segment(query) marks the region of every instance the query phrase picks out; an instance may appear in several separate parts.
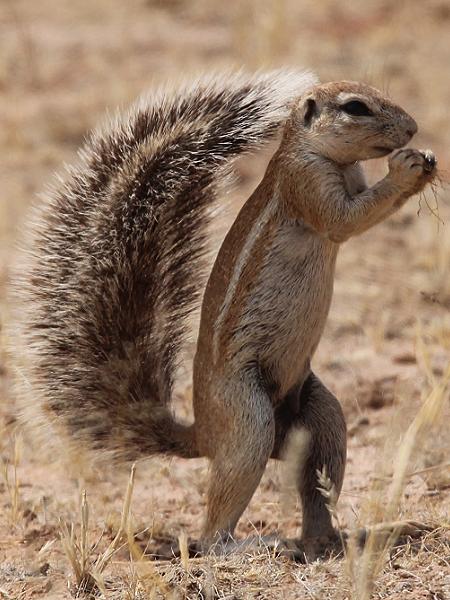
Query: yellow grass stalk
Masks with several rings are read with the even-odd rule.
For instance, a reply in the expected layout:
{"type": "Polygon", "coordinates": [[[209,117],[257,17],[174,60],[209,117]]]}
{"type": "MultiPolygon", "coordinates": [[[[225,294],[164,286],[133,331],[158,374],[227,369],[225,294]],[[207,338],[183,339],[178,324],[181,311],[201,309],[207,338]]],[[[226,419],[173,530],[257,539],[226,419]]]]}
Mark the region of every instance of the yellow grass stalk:
{"type": "MultiPolygon", "coordinates": [[[[378,524],[370,530],[360,562],[360,567],[356,573],[355,564],[349,566],[353,576],[356,600],[370,600],[374,589],[376,579],[382,568],[386,558],[387,553],[394,543],[400,533],[410,534],[421,525],[394,520],[397,516],[408,471],[408,466],[414,451],[418,450],[420,443],[419,437],[428,431],[437,421],[442,412],[447,395],[450,378],[450,364],[441,380],[434,386],[407,430],[397,452],[394,463],[394,471],[385,506],[383,522],[378,524]]],[[[354,562],[354,552],[351,552],[352,559],[354,562]]]]}

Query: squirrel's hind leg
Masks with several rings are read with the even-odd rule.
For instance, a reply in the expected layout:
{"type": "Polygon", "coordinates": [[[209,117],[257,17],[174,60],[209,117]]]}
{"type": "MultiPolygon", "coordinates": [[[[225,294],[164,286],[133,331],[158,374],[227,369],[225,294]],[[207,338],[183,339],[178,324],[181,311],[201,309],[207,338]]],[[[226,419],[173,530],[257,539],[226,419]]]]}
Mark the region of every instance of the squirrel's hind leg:
{"type": "Polygon", "coordinates": [[[302,534],[299,544],[309,558],[319,555],[328,548],[339,546],[339,539],[333,527],[326,497],[318,488],[333,486],[334,498],[338,497],[342,487],[346,458],[346,424],[340,404],[333,395],[312,372],[301,388],[290,393],[275,412],[276,426],[276,438],[272,458],[279,458],[284,454],[288,460],[293,461],[297,479],[296,484],[301,499],[302,509],[302,534]],[[323,481],[319,482],[318,471],[323,473],[323,481]],[[299,432],[297,442],[295,438],[295,429],[299,432]],[[297,452],[298,456],[293,456],[293,452],[297,452]]]}
{"type": "Polygon", "coordinates": [[[214,545],[217,552],[221,552],[220,546],[230,541],[236,525],[254,493],[259,483],[273,448],[275,427],[273,407],[270,400],[255,374],[254,378],[248,373],[241,374],[233,381],[229,381],[225,389],[214,400],[214,413],[217,417],[217,410],[223,410],[227,424],[226,435],[221,431],[215,432],[213,422],[208,433],[215,441],[216,448],[212,457],[207,498],[207,514],[202,536],[203,550],[214,545]]]}

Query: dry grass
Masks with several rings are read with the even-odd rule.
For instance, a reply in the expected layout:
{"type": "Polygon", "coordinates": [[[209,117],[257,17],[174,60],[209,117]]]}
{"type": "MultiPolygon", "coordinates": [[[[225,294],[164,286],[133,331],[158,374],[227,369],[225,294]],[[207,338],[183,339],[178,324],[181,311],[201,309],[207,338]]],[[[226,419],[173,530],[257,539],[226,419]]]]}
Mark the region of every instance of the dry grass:
{"type": "Polygon", "coordinates": [[[450,363],[441,381],[434,386],[406,431],[395,455],[392,478],[379,478],[369,498],[371,508],[367,516],[375,526],[371,528],[362,554],[358,552],[356,538],[351,541],[347,558],[349,562],[348,566],[355,600],[370,600],[374,592],[378,578],[384,566],[388,562],[389,554],[400,536],[416,537],[427,531],[439,531],[440,527],[438,523],[430,523],[426,525],[397,521],[401,511],[401,504],[410,465],[414,454],[419,455],[423,452],[423,445],[426,435],[430,433],[442,417],[444,405],[448,397],[450,374],[450,363]],[[389,483],[386,490],[386,479],[389,483]]]}
{"type": "MultiPolygon", "coordinates": [[[[343,493],[329,508],[342,531],[370,525],[373,531],[362,555],[350,542],[346,557],[301,566],[275,556],[269,548],[256,555],[244,552],[227,557],[189,558],[188,539],[197,537],[204,508],[206,461],[155,460],[140,464],[130,483],[123,471],[82,469],[83,460],[70,472],[66,453],[51,457],[26,434],[22,444],[16,441],[13,404],[9,391],[4,330],[0,331],[1,458],[0,499],[0,598],[61,600],[86,591],[109,599],[186,598],[289,598],[366,600],[372,598],[443,600],[450,597],[448,511],[450,497],[449,438],[450,289],[449,182],[450,164],[448,107],[450,103],[448,68],[450,9],[445,1],[395,3],[379,0],[355,3],[278,0],[216,2],[177,0],[100,0],[89,2],[8,0],[0,4],[0,177],[3,185],[0,206],[0,306],[2,323],[8,318],[4,284],[13,258],[12,245],[32,199],[45,188],[50,173],[72,158],[87,131],[108,108],[129,102],[142,90],[168,77],[235,64],[252,68],[284,64],[304,65],[317,70],[322,80],[343,78],[364,79],[386,90],[417,118],[421,129],[415,144],[435,150],[443,178],[435,197],[432,192],[413,200],[388,222],[343,246],[338,263],[334,300],[327,329],[315,360],[315,367],[341,400],[349,423],[349,457],[343,493]],[[165,561],[154,561],[152,555],[162,543],[178,540],[181,557],[165,561]],[[393,546],[392,522],[403,522],[404,545],[393,546]],[[419,535],[414,525],[404,528],[405,520],[438,526],[419,535]]],[[[277,464],[271,464],[237,531],[237,537],[277,531],[294,538],[299,526],[295,500],[277,464]]],[[[235,210],[262,174],[263,160],[240,164],[238,186],[229,199],[235,210]]],[[[176,409],[185,414],[190,410],[189,368],[180,372],[176,409]]],[[[384,160],[368,165],[371,179],[383,176],[384,160]]],[[[322,472],[321,486],[331,499],[334,492],[322,472]]]]}
{"type": "Polygon", "coordinates": [[[11,448],[9,453],[11,457],[9,458],[5,455],[1,457],[1,468],[6,492],[9,500],[8,504],[10,509],[9,514],[9,519],[12,526],[16,525],[19,519],[20,501],[20,496],[18,470],[20,459],[21,436],[15,435],[14,437],[9,439],[11,448]]]}
{"type": "Polygon", "coordinates": [[[114,538],[105,550],[94,561],[92,557],[100,543],[100,539],[93,545],[89,544],[89,508],[86,491],[82,492],[81,506],[80,533],[78,538],[73,523],[70,527],[65,523],[61,521],[61,540],[62,546],[72,568],[74,576],[74,590],[76,594],[94,594],[99,591],[106,595],[106,589],[103,574],[114,556],[122,545],[124,538],[132,539],[133,537],[130,533],[130,517],[131,503],[135,474],[135,464],[131,471],[123,506],[119,528],[114,538]]]}

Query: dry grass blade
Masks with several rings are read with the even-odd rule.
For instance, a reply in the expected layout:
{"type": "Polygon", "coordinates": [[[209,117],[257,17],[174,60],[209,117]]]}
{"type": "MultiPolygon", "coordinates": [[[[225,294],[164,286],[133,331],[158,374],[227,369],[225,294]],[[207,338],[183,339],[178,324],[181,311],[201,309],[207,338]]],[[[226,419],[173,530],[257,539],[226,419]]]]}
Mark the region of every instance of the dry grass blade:
{"type": "Polygon", "coordinates": [[[130,518],[131,502],[134,485],[136,466],[137,465],[133,464],[131,470],[122,511],[120,525],[116,535],[106,550],[97,560],[94,566],[95,571],[101,574],[105,569],[114,555],[122,544],[122,540],[126,537],[130,518]]]}
{"type": "MultiPolygon", "coordinates": [[[[354,547],[350,554],[352,562],[350,569],[354,582],[356,600],[369,600],[372,596],[376,579],[386,560],[387,553],[393,545],[400,534],[416,536],[418,531],[428,531],[430,527],[422,524],[402,521],[395,521],[398,511],[408,471],[408,466],[414,451],[417,451],[419,445],[419,436],[427,432],[437,421],[442,412],[448,390],[450,378],[450,365],[439,383],[434,386],[414,419],[408,428],[405,434],[394,461],[394,471],[391,484],[383,511],[384,521],[369,529],[369,533],[361,559],[359,569],[356,568],[354,547]]],[[[355,539],[351,545],[357,544],[355,539]]]]}
{"type": "Polygon", "coordinates": [[[327,507],[330,513],[333,517],[337,517],[336,510],[337,503],[338,499],[338,495],[334,484],[328,476],[325,464],[321,470],[317,470],[316,473],[318,479],[319,485],[317,488],[320,493],[327,501],[327,507]]]}
{"type": "MultiPolygon", "coordinates": [[[[165,580],[156,569],[154,563],[146,558],[146,549],[142,550],[135,541],[135,535],[132,528],[131,519],[127,520],[127,541],[130,554],[131,580],[129,594],[132,598],[137,597],[142,598],[138,594],[143,590],[145,598],[152,598],[161,597],[169,599],[171,598],[178,599],[177,593],[171,592],[165,580]],[[156,596],[158,591],[161,596],[156,596]]],[[[184,551],[181,540],[180,545],[182,556],[184,551]]],[[[188,552],[187,545],[186,540],[186,552],[188,552]]]]}
{"type": "Polygon", "coordinates": [[[347,557],[347,546],[344,538],[343,529],[339,517],[337,509],[337,504],[339,497],[339,495],[334,484],[328,476],[326,465],[324,465],[321,471],[317,470],[316,472],[319,484],[317,489],[326,500],[326,505],[329,512],[336,525],[337,530],[345,557],[347,557]]]}
{"type": "Polygon", "coordinates": [[[89,507],[85,490],[82,494],[80,536],[76,535],[73,524],[69,528],[66,523],[60,521],[60,537],[63,549],[70,563],[75,579],[75,586],[78,593],[89,593],[97,589],[106,594],[105,585],[103,579],[103,573],[114,555],[123,544],[123,540],[126,536],[130,518],[131,504],[135,475],[135,464],[131,469],[121,516],[120,526],[116,535],[105,551],[93,562],[92,555],[98,544],[91,545],[88,538],[89,524],[89,507]]]}
{"type": "Polygon", "coordinates": [[[81,504],[81,514],[80,539],[77,538],[73,524],[68,528],[67,524],[63,522],[60,523],[60,536],[63,549],[70,562],[75,578],[75,587],[78,593],[84,594],[89,593],[98,587],[96,579],[91,571],[91,562],[92,548],[89,544],[88,536],[89,524],[89,509],[87,500],[86,491],[83,490],[81,504]]]}
{"type": "Polygon", "coordinates": [[[61,521],[60,526],[60,537],[62,546],[71,566],[75,579],[75,586],[78,593],[88,593],[96,587],[95,580],[89,570],[89,556],[84,558],[74,530],[73,524],[68,528],[67,524],[61,521]]]}
{"type": "Polygon", "coordinates": [[[437,420],[441,414],[446,397],[446,393],[450,379],[450,364],[441,381],[437,384],[434,387],[406,432],[396,458],[392,484],[388,500],[386,513],[388,517],[392,519],[397,511],[407,472],[408,465],[415,447],[418,435],[427,431],[437,420]]]}
{"type": "Polygon", "coordinates": [[[89,557],[88,531],[89,521],[89,509],[85,489],[82,494],[81,511],[81,541],[80,545],[81,555],[81,564],[83,571],[86,571],[88,565],[89,557]]]}
{"type": "Polygon", "coordinates": [[[20,462],[21,448],[21,439],[17,434],[14,438],[14,442],[12,454],[12,461],[11,465],[2,458],[2,472],[5,485],[9,498],[9,502],[11,507],[10,518],[12,525],[16,525],[18,521],[20,509],[20,494],[19,490],[20,484],[18,474],[18,466],[20,462]],[[12,472],[12,479],[10,473],[10,472],[12,472]]]}
{"type": "Polygon", "coordinates": [[[417,212],[418,217],[422,210],[422,200],[424,201],[430,214],[437,220],[438,224],[443,225],[445,224],[439,213],[439,207],[437,190],[435,186],[431,186],[431,190],[435,201],[435,206],[432,206],[429,201],[427,196],[423,191],[419,195],[419,206],[417,212]]]}
{"type": "Polygon", "coordinates": [[[181,563],[184,569],[188,572],[189,564],[189,556],[188,541],[186,533],[182,532],[178,538],[180,553],[181,563]]]}
{"type": "Polygon", "coordinates": [[[444,178],[443,174],[439,171],[434,177],[434,181],[430,182],[429,188],[434,199],[435,206],[431,206],[426,192],[422,191],[419,195],[419,203],[418,208],[417,215],[420,215],[422,208],[422,200],[424,201],[427,207],[429,212],[437,221],[439,225],[444,225],[445,223],[443,219],[441,218],[439,210],[438,191],[439,188],[444,189],[444,178]]]}

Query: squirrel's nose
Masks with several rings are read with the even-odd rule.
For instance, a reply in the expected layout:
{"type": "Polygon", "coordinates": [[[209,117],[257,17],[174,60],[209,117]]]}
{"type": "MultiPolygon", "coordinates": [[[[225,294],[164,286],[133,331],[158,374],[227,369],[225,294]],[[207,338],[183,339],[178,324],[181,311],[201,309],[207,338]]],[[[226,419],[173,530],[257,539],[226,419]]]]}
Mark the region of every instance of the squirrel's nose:
{"type": "Polygon", "coordinates": [[[406,132],[410,137],[411,138],[417,133],[418,129],[417,123],[412,119],[411,119],[407,127],[406,132]]]}

